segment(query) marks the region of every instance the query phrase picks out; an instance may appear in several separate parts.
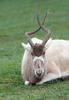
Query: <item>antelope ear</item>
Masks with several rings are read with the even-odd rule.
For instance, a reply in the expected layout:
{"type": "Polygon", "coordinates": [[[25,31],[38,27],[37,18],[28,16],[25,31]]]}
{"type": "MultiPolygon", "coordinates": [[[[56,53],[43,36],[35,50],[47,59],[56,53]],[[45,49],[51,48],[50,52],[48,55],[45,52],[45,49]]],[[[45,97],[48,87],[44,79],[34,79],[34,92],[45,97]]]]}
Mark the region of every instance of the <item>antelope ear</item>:
{"type": "Polygon", "coordinates": [[[28,49],[28,48],[27,44],[26,44],[22,42],[21,44],[24,49],[28,49]]]}
{"type": "Polygon", "coordinates": [[[46,44],[45,46],[47,50],[48,49],[52,43],[52,39],[50,38],[46,44]]]}
{"type": "Polygon", "coordinates": [[[26,44],[22,42],[21,44],[23,48],[29,51],[30,49],[31,51],[31,48],[29,44],[26,44]]]}

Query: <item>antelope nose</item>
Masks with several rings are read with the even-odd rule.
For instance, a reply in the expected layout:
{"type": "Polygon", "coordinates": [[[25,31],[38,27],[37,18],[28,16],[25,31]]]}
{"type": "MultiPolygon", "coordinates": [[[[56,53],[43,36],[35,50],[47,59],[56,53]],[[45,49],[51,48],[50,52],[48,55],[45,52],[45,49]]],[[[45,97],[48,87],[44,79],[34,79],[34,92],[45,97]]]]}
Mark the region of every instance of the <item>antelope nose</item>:
{"type": "Polygon", "coordinates": [[[36,72],[38,76],[41,76],[42,72],[36,72]]]}

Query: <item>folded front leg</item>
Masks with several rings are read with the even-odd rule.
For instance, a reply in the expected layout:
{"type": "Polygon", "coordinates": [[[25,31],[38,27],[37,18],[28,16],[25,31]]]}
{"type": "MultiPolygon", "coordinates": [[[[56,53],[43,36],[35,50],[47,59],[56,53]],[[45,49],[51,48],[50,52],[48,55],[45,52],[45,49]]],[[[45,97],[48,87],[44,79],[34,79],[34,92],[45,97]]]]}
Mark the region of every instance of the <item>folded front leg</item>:
{"type": "Polygon", "coordinates": [[[49,81],[56,79],[61,77],[61,75],[52,73],[50,73],[45,77],[47,78],[45,78],[36,84],[39,85],[49,81]]]}

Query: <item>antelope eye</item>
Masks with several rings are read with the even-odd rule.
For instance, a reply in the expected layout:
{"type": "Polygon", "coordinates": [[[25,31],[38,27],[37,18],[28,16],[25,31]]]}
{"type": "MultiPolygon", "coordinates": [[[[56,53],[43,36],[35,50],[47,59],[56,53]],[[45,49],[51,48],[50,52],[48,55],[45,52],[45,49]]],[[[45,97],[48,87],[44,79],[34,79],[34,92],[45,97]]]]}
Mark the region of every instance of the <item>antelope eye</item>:
{"type": "Polygon", "coordinates": [[[45,51],[44,50],[43,55],[45,55],[45,51]]]}

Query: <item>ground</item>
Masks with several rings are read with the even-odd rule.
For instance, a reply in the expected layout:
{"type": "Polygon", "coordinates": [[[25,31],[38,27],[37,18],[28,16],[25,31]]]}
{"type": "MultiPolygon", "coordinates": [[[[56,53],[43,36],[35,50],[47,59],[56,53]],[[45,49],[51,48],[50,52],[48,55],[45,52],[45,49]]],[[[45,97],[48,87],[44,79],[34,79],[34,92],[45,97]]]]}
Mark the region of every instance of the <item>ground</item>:
{"type": "MultiPolygon", "coordinates": [[[[0,100],[69,100],[69,80],[63,80],[59,79],[58,81],[50,82],[44,84],[40,86],[35,86],[29,85],[31,86],[25,86],[21,76],[21,61],[24,51],[24,50],[21,45],[21,42],[23,42],[27,43],[27,41],[24,36],[25,32],[34,30],[38,26],[36,18],[36,12],[37,4],[37,0],[0,0],[0,100]]],[[[49,13],[47,18],[45,22],[45,26],[49,29],[50,29],[52,34],[51,37],[54,39],[64,39],[68,40],[69,38],[69,0],[40,0],[40,8],[39,13],[41,21],[42,21],[43,18],[46,10],[48,10],[49,13]]],[[[43,30],[40,31],[31,37],[36,37],[42,39],[43,39],[46,34],[43,30]]]]}

